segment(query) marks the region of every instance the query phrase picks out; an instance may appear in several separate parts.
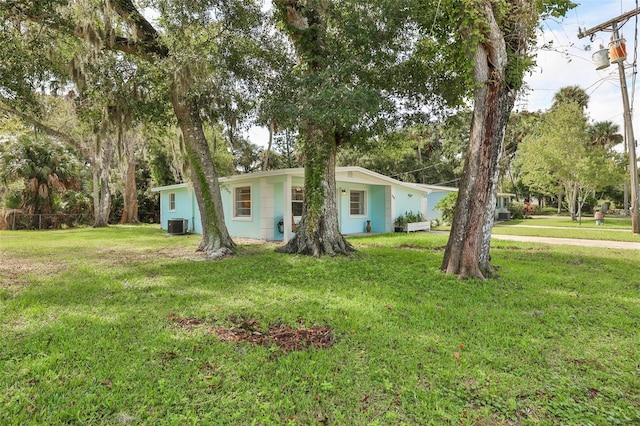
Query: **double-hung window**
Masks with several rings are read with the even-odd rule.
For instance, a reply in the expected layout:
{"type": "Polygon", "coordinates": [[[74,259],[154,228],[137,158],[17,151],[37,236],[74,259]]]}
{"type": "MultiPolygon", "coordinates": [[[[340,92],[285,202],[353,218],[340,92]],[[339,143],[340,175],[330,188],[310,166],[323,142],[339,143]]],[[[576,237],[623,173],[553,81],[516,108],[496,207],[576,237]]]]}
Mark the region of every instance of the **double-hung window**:
{"type": "Polygon", "coordinates": [[[234,218],[251,218],[251,186],[243,186],[241,187],[234,187],[234,218]]]}
{"type": "Polygon", "coordinates": [[[355,190],[351,189],[350,192],[350,216],[366,216],[366,190],[355,190]]]}
{"type": "Polygon", "coordinates": [[[174,212],[176,209],[176,194],[174,193],[169,193],[169,199],[168,203],[169,203],[168,209],[170,212],[174,212]]]}
{"type": "Polygon", "coordinates": [[[304,197],[304,191],[302,187],[292,187],[291,194],[291,200],[292,214],[294,217],[298,217],[302,216],[303,205],[304,197]]]}

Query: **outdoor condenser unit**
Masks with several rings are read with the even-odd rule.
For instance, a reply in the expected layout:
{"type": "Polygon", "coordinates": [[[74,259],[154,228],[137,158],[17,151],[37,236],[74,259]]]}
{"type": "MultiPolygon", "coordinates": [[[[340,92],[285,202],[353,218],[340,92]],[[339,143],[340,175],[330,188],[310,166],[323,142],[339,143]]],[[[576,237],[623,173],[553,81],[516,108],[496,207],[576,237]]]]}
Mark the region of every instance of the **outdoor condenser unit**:
{"type": "Polygon", "coordinates": [[[187,233],[188,227],[188,219],[178,218],[174,219],[168,219],[168,233],[172,235],[182,235],[187,233]]]}

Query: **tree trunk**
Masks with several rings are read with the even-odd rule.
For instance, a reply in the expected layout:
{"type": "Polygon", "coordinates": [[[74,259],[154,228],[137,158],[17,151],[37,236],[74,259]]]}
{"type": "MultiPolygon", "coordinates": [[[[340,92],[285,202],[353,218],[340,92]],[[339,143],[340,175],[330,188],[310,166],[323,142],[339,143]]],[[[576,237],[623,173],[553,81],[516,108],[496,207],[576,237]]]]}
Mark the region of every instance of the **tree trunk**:
{"type": "Polygon", "coordinates": [[[127,137],[126,143],[127,163],[125,174],[124,203],[123,211],[120,224],[139,224],[138,207],[138,198],[136,180],[136,171],[137,163],[135,157],[135,139],[132,137],[127,137]]]}
{"type": "Polygon", "coordinates": [[[204,133],[198,107],[193,101],[189,100],[182,86],[174,83],[171,90],[173,108],[184,140],[193,184],[202,222],[203,237],[197,251],[203,251],[211,258],[215,259],[224,257],[234,253],[235,245],[228,232],[225,222],[222,201],[218,179],[210,149],[204,133]]]}
{"type": "Polygon", "coordinates": [[[476,278],[485,279],[493,274],[489,251],[499,172],[499,163],[506,124],[515,101],[514,94],[504,80],[504,68],[506,64],[506,49],[503,36],[496,23],[489,5],[485,5],[490,32],[485,44],[479,44],[474,55],[474,79],[478,85],[474,95],[474,110],[469,144],[467,148],[465,166],[456,204],[452,226],[441,269],[448,274],[454,274],[462,278],[476,278]]]}
{"type": "Polygon", "coordinates": [[[277,248],[278,252],[302,254],[318,257],[324,254],[332,256],[339,254],[346,255],[355,250],[340,233],[336,200],[336,187],[335,170],[337,146],[335,139],[329,141],[321,129],[315,126],[307,125],[305,131],[305,140],[303,148],[305,160],[304,201],[301,221],[298,225],[296,235],[284,246],[277,248]]]}
{"type": "Polygon", "coordinates": [[[100,141],[100,137],[97,137],[94,156],[93,166],[93,194],[94,216],[93,227],[108,227],[111,208],[111,192],[109,186],[109,180],[114,150],[113,142],[108,136],[101,145],[100,141]]]}
{"type": "MultiPolygon", "coordinates": [[[[338,213],[336,202],[336,192],[335,169],[337,148],[345,137],[337,131],[334,121],[320,122],[302,121],[301,126],[304,133],[304,140],[301,147],[305,166],[305,178],[304,199],[302,217],[295,236],[284,246],[277,248],[278,252],[295,253],[316,256],[342,254],[346,255],[355,250],[339,232],[338,213]]],[[[274,0],[274,5],[281,11],[292,40],[308,74],[317,76],[327,71],[324,61],[331,54],[327,49],[327,23],[331,18],[327,2],[309,2],[298,0],[274,0]]]]}
{"type": "Polygon", "coordinates": [[[274,126],[273,119],[270,119],[268,124],[269,134],[268,145],[264,153],[263,165],[262,166],[262,171],[264,171],[268,170],[269,157],[271,152],[274,134],[274,126]]]}

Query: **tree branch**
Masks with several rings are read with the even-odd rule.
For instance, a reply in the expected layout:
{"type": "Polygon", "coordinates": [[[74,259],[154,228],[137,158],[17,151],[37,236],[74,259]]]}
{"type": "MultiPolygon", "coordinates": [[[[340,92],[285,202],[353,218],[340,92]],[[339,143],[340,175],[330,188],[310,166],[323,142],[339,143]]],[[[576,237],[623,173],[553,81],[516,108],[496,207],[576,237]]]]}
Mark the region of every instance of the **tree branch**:
{"type": "Polygon", "coordinates": [[[80,141],[66,133],[57,130],[28,114],[24,113],[0,103],[0,110],[8,114],[17,116],[23,120],[29,122],[48,135],[57,139],[74,148],[83,154],[87,155],[86,149],[80,141]]]}
{"type": "Polygon", "coordinates": [[[155,54],[165,58],[169,53],[168,49],[161,41],[160,35],[156,30],[136,8],[133,4],[131,0],[109,0],[110,4],[119,16],[125,20],[130,25],[139,41],[135,42],[123,37],[117,37],[113,47],[127,53],[138,54],[155,54]]]}

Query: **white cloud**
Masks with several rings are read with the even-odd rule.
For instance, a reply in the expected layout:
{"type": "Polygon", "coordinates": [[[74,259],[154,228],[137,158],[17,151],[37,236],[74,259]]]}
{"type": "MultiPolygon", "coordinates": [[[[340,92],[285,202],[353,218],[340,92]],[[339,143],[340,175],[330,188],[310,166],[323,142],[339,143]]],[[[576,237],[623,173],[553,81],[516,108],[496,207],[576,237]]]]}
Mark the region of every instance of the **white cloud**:
{"type": "MultiPolygon", "coordinates": [[[[607,47],[612,32],[601,31],[594,35],[593,41],[588,38],[578,39],[579,28],[586,29],[595,27],[628,11],[636,8],[636,2],[632,0],[584,1],[561,21],[549,20],[544,22],[539,45],[551,44],[554,49],[540,49],[537,55],[537,65],[533,73],[526,81],[531,90],[524,103],[519,105],[519,109],[535,110],[546,110],[551,106],[555,93],[563,87],[576,85],[586,90],[590,97],[588,113],[592,121],[611,121],[619,125],[621,134],[623,130],[623,107],[618,68],[616,63],[600,71],[596,70],[591,57],[601,44],[607,47]],[[591,50],[585,50],[589,45],[591,50]]],[[[629,97],[634,100],[632,108],[640,102],[634,95],[636,89],[633,85],[634,63],[636,47],[634,38],[635,34],[636,18],[630,18],[620,29],[621,34],[627,39],[628,58],[625,64],[629,97]]],[[[635,135],[640,135],[640,122],[638,114],[634,114],[633,126],[635,135]]]]}

